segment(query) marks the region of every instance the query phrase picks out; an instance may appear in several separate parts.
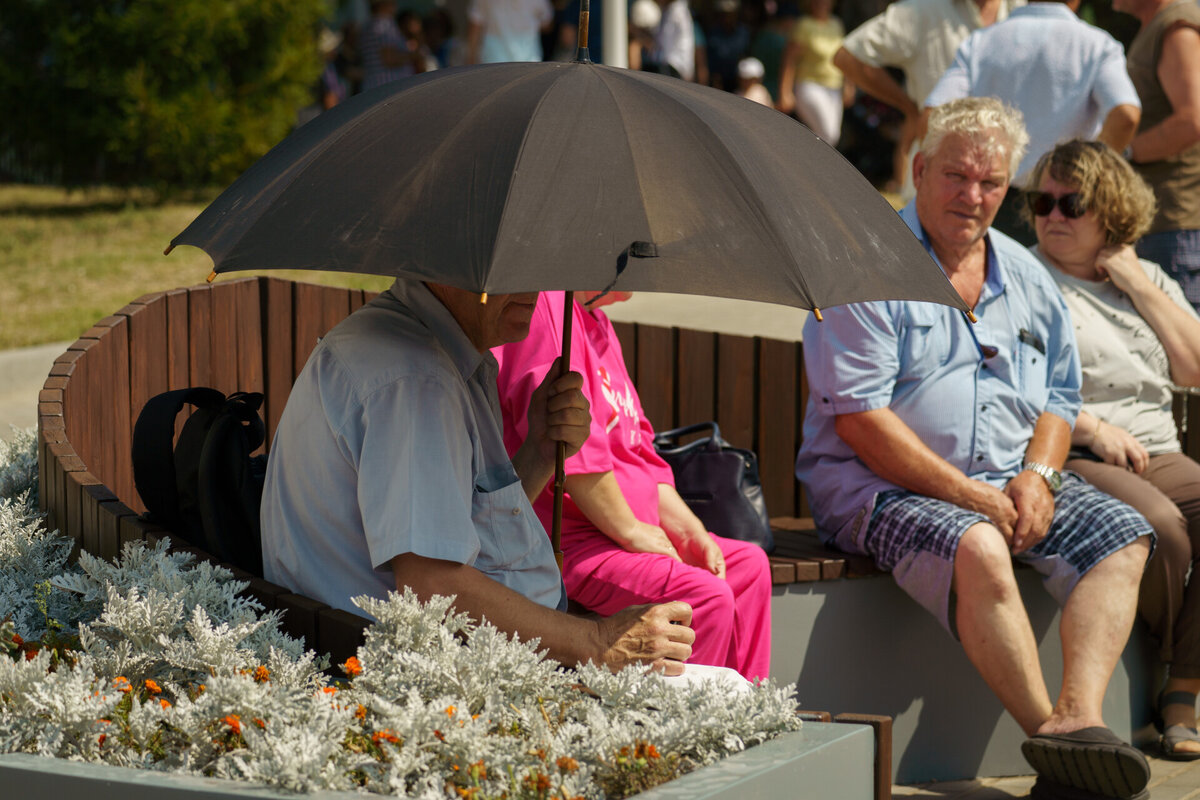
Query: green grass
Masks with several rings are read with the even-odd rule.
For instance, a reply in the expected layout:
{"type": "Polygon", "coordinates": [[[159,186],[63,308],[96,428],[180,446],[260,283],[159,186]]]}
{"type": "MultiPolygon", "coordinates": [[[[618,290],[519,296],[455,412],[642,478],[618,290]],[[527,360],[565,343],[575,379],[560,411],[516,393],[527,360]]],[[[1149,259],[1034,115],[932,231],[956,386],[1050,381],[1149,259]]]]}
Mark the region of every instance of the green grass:
{"type": "MultiPolygon", "coordinates": [[[[197,199],[161,202],[149,192],[106,189],[71,191],[58,188],[0,184],[0,350],[75,339],[95,323],[145,293],[203,283],[213,267],[208,256],[194,247],[181,247],[165,258],[162,252],[172,238],[188,225],[216,193],[197,199]]],[[[281,270],[261,273],[238,272],[220,276],[218,280],[230,280],[252,274],[267,274],[319,283],[380,290],[390,285],[390,278],[352,274],[281,270]]]]}

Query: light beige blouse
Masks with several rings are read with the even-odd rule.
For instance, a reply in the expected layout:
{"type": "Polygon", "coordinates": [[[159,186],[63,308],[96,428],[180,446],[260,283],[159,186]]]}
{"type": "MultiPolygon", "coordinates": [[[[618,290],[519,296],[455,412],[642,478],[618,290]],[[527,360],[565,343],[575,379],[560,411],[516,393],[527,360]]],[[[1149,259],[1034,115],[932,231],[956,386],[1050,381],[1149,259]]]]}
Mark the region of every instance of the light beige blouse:
{"type": "MultiPolygon", "coordinates": [[[[1112,425],[1124,428],[1154,455],[1181,451],[1172,410],[1172,384],[1167,354],[1150,324],[1139,314],[1130,298],[1110,281],[1089,281],[1067,275],[1048,263],[1035,246],[1032,251],[1041,259],[1060,288],[1072,317],[1083,373],[1083,410],[1112,425]]],[[[1141,265],[1152,281],[1178,305],[1195,318],[1196,314],[1178,284],[1153,262],[1141,260],[1141,265]]]]}

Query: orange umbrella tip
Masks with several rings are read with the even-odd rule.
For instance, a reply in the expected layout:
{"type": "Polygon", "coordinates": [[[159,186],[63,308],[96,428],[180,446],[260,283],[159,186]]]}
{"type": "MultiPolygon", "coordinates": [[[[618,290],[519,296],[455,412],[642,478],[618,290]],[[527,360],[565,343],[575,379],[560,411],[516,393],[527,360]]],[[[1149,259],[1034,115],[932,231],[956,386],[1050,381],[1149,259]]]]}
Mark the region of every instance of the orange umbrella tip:
{"type": "Polygon", "coordinates": [[[480,301],[481,305],[487,305],[488,296],[487,292],[482,292],[480,296],[480,301]]]}
{"type": "Polygon", "coordinates": [[[967,310],[966,314],[968,319],[972,323],[977,323],[977,318],[971,310],[967,310]]]}
{"type": "Polygon", "coordinates": [[[814,307],[813,312],[818,322],[823,322],[823,316],[819,307],[814,307]]]}
{"type": "Polygon", "coordinates": [[[170,254],[173,250],[176,244],[172,243],[167,246],[163,252],[163,255],[166,256],[170,254]]]}
{"type": "Polygon", "coordinates": [[[214,269],[208,276],[206,280],[207,283],[212,283],[216,278],[218,273],[214,269]]]}

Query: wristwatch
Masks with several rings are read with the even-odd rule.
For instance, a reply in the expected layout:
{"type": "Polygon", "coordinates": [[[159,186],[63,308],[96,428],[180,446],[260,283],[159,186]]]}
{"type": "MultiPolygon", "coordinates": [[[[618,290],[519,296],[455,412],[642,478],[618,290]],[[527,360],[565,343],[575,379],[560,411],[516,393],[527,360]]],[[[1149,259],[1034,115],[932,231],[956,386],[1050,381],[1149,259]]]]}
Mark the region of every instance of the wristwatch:
{"type": "Polygon", "coordinates": [[[1041,463],[1032,461],[1024,461],[1022,471],[1026,470],[1031,471],[1041,476],[1046,482],[1052,494],[1056,494],[1060,490],[1062,483],[1062,477],[1059,471],[1051,467],[1041,463]]]}

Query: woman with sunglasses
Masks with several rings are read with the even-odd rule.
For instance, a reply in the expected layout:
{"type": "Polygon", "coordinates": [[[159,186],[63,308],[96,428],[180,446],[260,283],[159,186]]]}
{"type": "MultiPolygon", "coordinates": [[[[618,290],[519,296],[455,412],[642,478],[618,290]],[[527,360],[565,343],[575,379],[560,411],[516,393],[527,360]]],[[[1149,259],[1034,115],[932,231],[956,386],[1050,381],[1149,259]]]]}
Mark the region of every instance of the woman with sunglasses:
{"type": "Polygon", "coordinates": [[[1195,695],[1200,689],[1200,578],[1188,585],[1189,568],[1200,560],[1200,464],[1182,453],[1172,410],[1172,385],[1200,386],[1200,321],[1177,283],[1154,263],[1138,259],[1132,245],[1147,230],[1155,212],[1152,190],[1114,150],[1100,143],[1076,140],[1061,144],[1040,159],[1030,177],[1027,210],[1038,238],[1034,253],[1050,267],[1072,315],[1083,371],[1083,406],[1072,435],[1072,454],[1066,465],[1099,488],[1136,508],[1152,523],[1158,537],[1156,550],[1145,570],[1138,607],[1160,647],[1160,657],[1169,667],[1169,677],[1159,699],[1165,757],[1180,760],[1200,759],[1200,736],[1196,729],[1195,695]]]}

